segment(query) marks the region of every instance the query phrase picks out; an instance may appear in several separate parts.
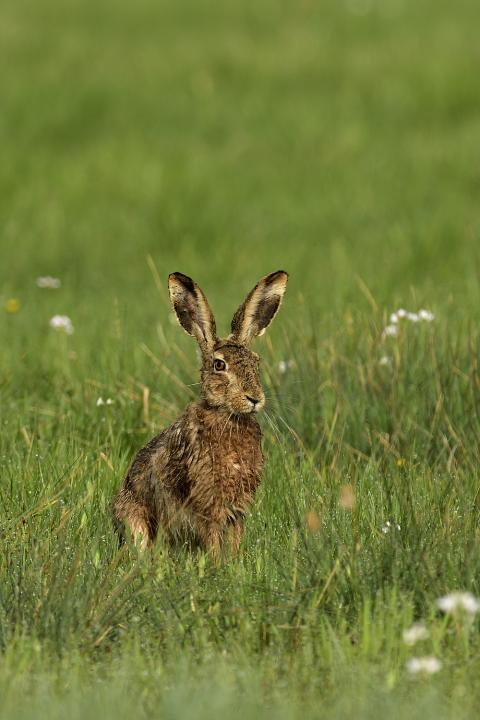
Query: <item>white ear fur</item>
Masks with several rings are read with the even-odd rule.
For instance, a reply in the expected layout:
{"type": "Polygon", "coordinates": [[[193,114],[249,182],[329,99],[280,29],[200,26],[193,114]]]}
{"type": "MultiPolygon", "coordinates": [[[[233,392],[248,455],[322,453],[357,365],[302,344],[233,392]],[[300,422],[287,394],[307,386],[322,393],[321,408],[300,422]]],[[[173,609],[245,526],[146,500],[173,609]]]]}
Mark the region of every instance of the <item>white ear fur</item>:
{"type": "Polygon", "coordinates": [[[285,292],[288,279],[288,274],[284,271],[277,271],[262,278],[249,294],[242,305],[238,309],[233,318],[231,328],[233,339],[242,344],[247,344],[253,337],[262,335],[273,320],[279,308],[285,292]]]}

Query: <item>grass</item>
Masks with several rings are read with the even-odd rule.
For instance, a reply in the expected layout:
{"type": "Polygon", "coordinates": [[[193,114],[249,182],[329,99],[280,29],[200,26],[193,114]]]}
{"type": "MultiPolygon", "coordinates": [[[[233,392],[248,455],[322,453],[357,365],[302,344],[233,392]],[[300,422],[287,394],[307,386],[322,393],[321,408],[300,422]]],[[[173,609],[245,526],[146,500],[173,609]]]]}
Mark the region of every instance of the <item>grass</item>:
{"type": "Polygon", "coordinates": [[[0,425],[0,719],[41,717],[280,718],[468,718],[479,705],[480,626],[440,615],[435,600],[451,590],[466,589],[480,596],[478,511],[479,417],[479,172],[478,7],[466,0],[457,3],[361,0],[310,2],[117,2],[4,0],[0,12],[1,112],[0,117],[0,425]],[[174,269],[192,274],[206,291],[224,332],[235,308],[258,277],[282,266],[292,273],[286,301],[269,335],[257,342],[269,404],[262,420],[266,468],[239,557],[216,570],[208,558],[169,554],[159,543],[152,555],[117,549],[109,517],[111,499],[135,451],[195,397],[198,370],[193,344],[170,319],[165,279],[174,269]],[[391,311],[399,307],[432,309],[435,322],[403,323],[398,338],[381,337],[391,311]],[[443,662],[441,672],[430,677],[411,677],[404,667],[409,657],[429,654],[443,662]],[[402,643],[402,633],[415,619],[426,623],[431,637],[413,650],[402,643]],[[70,337],[49,329],[48,320],[56,313],[69,314],[76,330],[70,337]],[[61,290],[39,290],[34,279],[47,273],[62,278],[61,290]],[[18,312],[7,313],[4,306],[12,297],[20,301],[18,312]],[[342,491],[355,497],[355,507],[342,507],[342,491]],[[97,408],[99,395],[115,402],[97,408]],[[283,374],[278,362],[293,363],[283,374]]]}

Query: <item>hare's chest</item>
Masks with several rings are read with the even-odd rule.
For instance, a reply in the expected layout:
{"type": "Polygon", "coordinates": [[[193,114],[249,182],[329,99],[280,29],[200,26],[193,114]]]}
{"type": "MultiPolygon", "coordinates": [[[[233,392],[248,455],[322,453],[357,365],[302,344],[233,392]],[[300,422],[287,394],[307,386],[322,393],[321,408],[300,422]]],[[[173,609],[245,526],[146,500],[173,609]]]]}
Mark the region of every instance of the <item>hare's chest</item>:
{"type": "Polygon", "coordinates": [[[228,426],[203,429],[196,438],[196,444],[195,460],[190,469],[192,482],[208,483],[214,493],[232,501],[244,494],[252,495],[259,481],[263,463],[260,429],[257,424],[245,427],[234,424],[228,426]]]}

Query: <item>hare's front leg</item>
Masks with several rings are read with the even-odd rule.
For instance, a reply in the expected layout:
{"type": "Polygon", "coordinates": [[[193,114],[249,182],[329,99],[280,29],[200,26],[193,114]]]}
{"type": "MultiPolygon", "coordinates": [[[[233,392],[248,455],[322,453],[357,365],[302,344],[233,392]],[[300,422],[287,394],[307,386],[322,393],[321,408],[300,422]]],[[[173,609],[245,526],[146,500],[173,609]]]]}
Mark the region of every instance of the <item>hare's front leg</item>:
{"type": "Polygon", "coordinates": [[[135,545],[139,545],[142,551],[146,549],[152,545],[155,539],[155,535],[151,530],[143,518],[135,515],[127,519],[133,540],[135,545]]]}
{"type": "Polygon", "coordinates": [[[229,543],[233,556],[237,555],[240,547],[243,536],[244,529],[244,525],[243,520],[238,519],[230,526],[229,533],[229,543]]]}
{"type": "Polygon", "coordinates": [[[118,503],[115,509],[115,522],[121,543],[124,539],[124,533],[122,526],[126,525],[129,529],[135,545],[139,545],[143,550],[152,545],[157,535],[158,523],[156,518],[151,511],[147,507],[129,499],[127,502],[123,501],[118,503]]]}
{"type": "Polygon", "coordinates": [[[215,523],[204,527],[201,533],[201,538],[202,544],[206,552],[210,554],[215,564],[219,566],[221,558],[221,534],[219,528],[215,523]]]}
{"type": "Polygon", "coordinates": [[[237,520],[234,524],[222,530],[217,524],[207,526],[202,533],[202,543],[205,549],[211,556],[215,564],[219,565],[221,561],[223,546],[233,555],[237,555],[243,535],[243,521],[237,520]]]}

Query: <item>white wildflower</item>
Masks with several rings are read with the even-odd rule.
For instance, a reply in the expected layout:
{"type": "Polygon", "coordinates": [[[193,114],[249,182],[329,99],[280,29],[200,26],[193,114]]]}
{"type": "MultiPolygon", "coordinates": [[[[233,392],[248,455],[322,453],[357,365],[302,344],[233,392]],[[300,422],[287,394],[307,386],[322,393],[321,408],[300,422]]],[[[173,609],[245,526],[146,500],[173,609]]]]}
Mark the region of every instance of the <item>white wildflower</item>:
{"type": "Polygon", "coordinates": [[[403,319],[407,317],[408,313],[404,308],[399,308],[396,313],[396,314],[399,319],[403,319]]]}
{"type": "Polygon", "coordinates": [[[471,615],[476,614],[480,609],[480,601],[471,592],[453,592],[438,599],[436,604],[441,611],[448,614],[454,614],[459,611],[463,611],[471,615]]]}
{"type": "Polygon", "coordinates": [[[55,315],[50,319],[49,323],[51,327],[58,331],[62,331],[70,335],[74,333],[74,328],[70,318],[68,316],[60,315],[55,315]]]}
{"type": "Polygon", "coordinates": [[[97,407],[102,406],[104,405],[109,406],[113,405],[114,401],[110,398],[108,398],[105,400],[101,396],[97,399],[96,404],[97,407]]]}
{"type": "Polygon", "coordinates": [[[392,358],[389,356],[385,355],[380,358],[379,363],[380,366],[387,366],[391,365],[392,361],[392,358]]]}
{"type": "Polygon", "coordinates": [[[399,317],[397,313],[392,313],[390,316],[390,323],[395,324],[397,324],[399,319],[399,317]]]}
{"type": "Polygon", "coordinates": [[[408,312],[406,317],[407,317],[408,320],[415,323],[419,321],[419,315],[416,313],[412,312],[408,312]]]}
{"type": "Polygon", "coordinates": [[[400,532],[401,528],[400,524],[396,523],[395,521],[391,521],[387,520],[381,530],[383,534],[386,534],[390,532],[390,530],[394,528],[400,532]]]}
{"type": "Polygon", "coordinates": [[[397,325],[391,324],[385,327],[382,334],[383,337],[387,337],[389,336],[394,337],[398,335],[399,330],[397,325]]]}
{"type": "Polygon", "coordinates": [[[41,288],[52,289],[58,289],[61,285],[60,279],[49,276],[43,276],[37,278],[36,283],[37,287],[41,288]]]}
{"type": "Polygon", "coordinates": [[[427,629],[424,624],[418,623],[414,623],[411,627],[403,631],[403,641],[406,645],[413,646],[418,642],[426,639],[429,637],[429,633],[427,629]]]}
{"type": "Polygon", "coordinates": [[[278,364],[278,369],[281,374],[285,373],[294,366],[294,361],[292,360],[284,361],[286,360],[280,360],[278,364]]]}
{"type": "Polygon", "coordinates": [[[424,321],[431,322],[435,319],[435,315],[430,311],[425,309],[421,309],[418,313],[418,317],[422,320],[424,321]]]}
{"type": "Polygon", "coordinates": [[[433,656],[427,656],[423,657],[419,657],[411,658],[406,664],[406,668],[409,673],[414,674],[422,673],[428,675],[435,674],[441,669],[442,665],[440,661],[433,656]]]}

